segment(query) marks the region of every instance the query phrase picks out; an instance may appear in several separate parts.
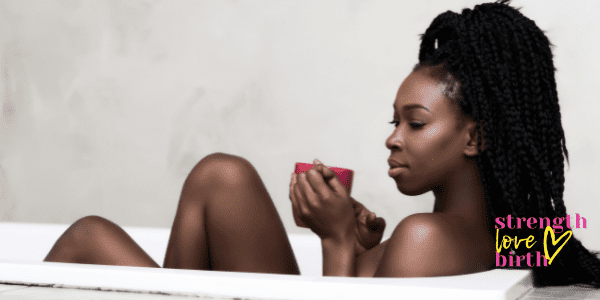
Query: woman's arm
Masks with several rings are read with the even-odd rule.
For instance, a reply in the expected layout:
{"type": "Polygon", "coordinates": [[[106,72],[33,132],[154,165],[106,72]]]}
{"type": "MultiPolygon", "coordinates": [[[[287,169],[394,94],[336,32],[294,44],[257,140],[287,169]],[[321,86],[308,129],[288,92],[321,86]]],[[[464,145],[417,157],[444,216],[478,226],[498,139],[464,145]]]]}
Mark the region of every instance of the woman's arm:
{"type": "Polygon", "coordinates": [[[357,256],[356,269],[357,270],[356,277],[373,277],[381,262],[383,255],[388,244],[390,240],[384,241],[362,254],[357,256]]]}
{"type": "Polygon", "coordinates": [[[352,241],[352,238],[349,238],[345,241],[335,241],[331,239],[322,239],[321,241],[323,253],[323,276],[334,276],[357,277],[357,257],[355,249],[355,241],[352,241]]]}

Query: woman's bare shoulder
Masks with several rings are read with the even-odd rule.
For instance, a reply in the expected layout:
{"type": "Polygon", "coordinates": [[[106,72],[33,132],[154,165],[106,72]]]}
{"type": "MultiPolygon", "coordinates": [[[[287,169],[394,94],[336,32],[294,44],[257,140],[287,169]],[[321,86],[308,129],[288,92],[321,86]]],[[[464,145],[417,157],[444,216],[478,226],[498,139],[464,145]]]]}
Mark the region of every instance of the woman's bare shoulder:
{"type": "Polygon", "coordinates": [[[452,275],[470,273],[490,269],[493,255],[493,244],[482,236],[473,238],[473,231],[464,221],[446,214],[436,213],[422,213],[409,216],[399,223],[388,242],[380,264],[375,276],[380,277],[420,277],[452,275]]]}

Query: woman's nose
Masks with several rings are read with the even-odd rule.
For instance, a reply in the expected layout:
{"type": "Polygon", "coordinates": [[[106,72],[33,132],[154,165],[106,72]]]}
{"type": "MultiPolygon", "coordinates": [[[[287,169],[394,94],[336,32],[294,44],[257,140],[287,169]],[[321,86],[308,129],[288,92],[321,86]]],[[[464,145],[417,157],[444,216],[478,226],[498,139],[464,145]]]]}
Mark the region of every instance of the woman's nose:
{"type": "Polygon", "coordinates": [[[401,149],[403,142],[402,136],[400,130],[396,130],[387,138],[386,142],[386,146],[389,150],[396,149],[401,149]]]}

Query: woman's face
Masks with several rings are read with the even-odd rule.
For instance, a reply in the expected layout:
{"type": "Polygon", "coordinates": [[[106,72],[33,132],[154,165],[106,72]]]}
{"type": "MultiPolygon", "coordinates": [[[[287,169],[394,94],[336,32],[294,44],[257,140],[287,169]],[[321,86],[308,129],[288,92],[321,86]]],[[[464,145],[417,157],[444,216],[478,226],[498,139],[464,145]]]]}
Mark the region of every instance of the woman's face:
{"type": "Polygon", "coordinates": [[[405,195],[418,195],[429,191],[436,187],[442,187],[461,167],[465,160],[465,146],[470,136],[467,126],[461,126],[459,122],[459,108],[444,96],[445,85],[440,83],[421,70],[412,73],[406,78],[400,87],[395,100],[393,117],[395,129],[386,141],[386,147],[391,150],[389,175],[395,179],[398,189],[405,195]]]}

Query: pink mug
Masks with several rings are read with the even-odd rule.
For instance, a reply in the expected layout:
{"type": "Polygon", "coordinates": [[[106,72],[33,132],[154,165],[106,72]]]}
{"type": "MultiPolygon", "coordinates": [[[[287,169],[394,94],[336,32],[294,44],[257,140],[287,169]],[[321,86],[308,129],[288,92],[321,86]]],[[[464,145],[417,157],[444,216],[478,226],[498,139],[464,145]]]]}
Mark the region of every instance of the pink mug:
{"type": "MultiPolygon", "coordinates": [[[[352,184],[353,174],[352,170],[348,169],[333,167],[328,167],[336,173],[336,175],[341,182],[347,189],[350,195],[352,184]]],[[[315,165],[304,163],[296,163],[295,168],[295,173],[298,174],[302,172],[306,172],[311,169],[315,165]]]]}
{"type": "MultiPolygon", "coordinates": [[[[353,176],[353,171],[349,169],[340,168],[334,167],[328,167],[333,170],[340,181],[346,188],[348,190],[348,194],[352,193],[351,192],[353,176]]],[[[298,174],[302,172],[306,172],[310,170],[314,165],[305,163],[296,163],[295,168],[295,173],[298,174]]],[[[295,216],[294,216],[297,226],[307,228],[307,226],[302,222],[295,216]]]]}

